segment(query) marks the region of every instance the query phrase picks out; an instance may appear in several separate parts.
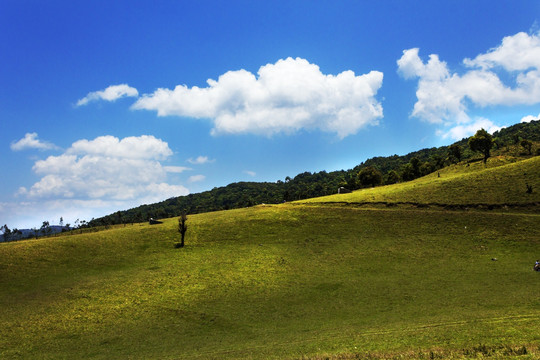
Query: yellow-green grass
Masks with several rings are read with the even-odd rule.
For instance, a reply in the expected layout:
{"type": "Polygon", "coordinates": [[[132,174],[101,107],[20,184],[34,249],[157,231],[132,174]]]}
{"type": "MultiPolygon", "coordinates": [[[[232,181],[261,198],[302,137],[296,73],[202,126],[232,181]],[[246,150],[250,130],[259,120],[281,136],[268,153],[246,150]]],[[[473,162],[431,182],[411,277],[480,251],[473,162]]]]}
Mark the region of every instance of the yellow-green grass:
{"type": "Polygon", "coordinates": [[[176,219],[168,219],[161,225],[135,224],[94,233],[0,244],[0,359],[212,359],[235,358],[273,359],[336,356],[385,358],[430,356],[430,352],[456,358],[485,351],[526,348],[530,360],[540,352],[540,275],[531,270],[535,259],[540,256],[540,216],[532,214],[392,208],[375,210],[335,206],[293,206],[286,204],[189,216],[185,249],[173,248],[179,237],[176,219]]]}
{"type": "Polygon", "coordinates": [[[444,205],[475,205],[479,204],[490,205],[526,205],[540,202],[540,156],[520,161],[505,157],[490,158],[485,166],[482,162],[451,166],[416,180],[397,184],[359,190],[348,194],[341,194],[315,198],[301,201],[298,203],[374,203],[378,202],[387,203],[435,204],[444,205]],[[532,186],[532,193],[527,193],[527,185],[532,186]]]}

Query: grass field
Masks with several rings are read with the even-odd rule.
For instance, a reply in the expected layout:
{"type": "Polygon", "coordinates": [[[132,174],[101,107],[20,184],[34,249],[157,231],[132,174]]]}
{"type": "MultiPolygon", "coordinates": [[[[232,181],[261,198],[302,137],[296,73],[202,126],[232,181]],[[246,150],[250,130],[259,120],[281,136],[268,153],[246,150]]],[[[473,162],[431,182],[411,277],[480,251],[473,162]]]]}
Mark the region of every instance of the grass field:
{"type": "Polygon", "coordinates": [[[341,202],[347,203],[378,202],[386,202],[390,203],[403,202],[422,204],[465,205],[487,204],[494,205],[515,205],[536,203],[540,202],[540,157],[538,156],[522,161],[512,158],[501,157],[489,159],[486,165],[481,162],[473,163],[468,166],[461,164],[448,167],[424,177],[412,181],[399,184],[359,190],[349,194],[334,195],[304,200],[303,203],[318,203],[341,202]],[[532,186],[533,192],[528,194],[526,185],[532,186]]]}
{"type": "MultiPolygon", "coordinates": [[[[135,224],[89,234],[79,234],[0,244],[0,359],[212,359],[235,358],[272,359],[328,358],[504,358],[535,359],[540,357],[540,275],[531,269],[540,252],[540,214],[515,210],[467,211],[406,207],[346,207],[318,200],[319,204],[288,204],[257,207],[189,216],[185,249],[173,248],[179,238],[176,219],[166,219],[162,225],[135,224]]],[[[476,173],[454,169],[456,181],[476,173]]],[[[538,162],[532,162],[531,171],[537,171],[538,162]]],[[[510,163],[509,176],[516,171],[510,163]]],[[[537,197],[540,184],[531,195],[537,197]]]]}

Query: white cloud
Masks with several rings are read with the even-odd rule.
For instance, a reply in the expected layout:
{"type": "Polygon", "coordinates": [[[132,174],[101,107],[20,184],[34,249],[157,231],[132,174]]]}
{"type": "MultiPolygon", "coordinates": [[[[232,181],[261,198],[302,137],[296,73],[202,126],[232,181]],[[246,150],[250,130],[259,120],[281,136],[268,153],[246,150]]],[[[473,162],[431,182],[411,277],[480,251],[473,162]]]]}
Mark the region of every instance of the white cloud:
{"type": "Polygon", "coordinates": [[[191,158],[187,160],[189,163],[199,165],[213,162],[216,160],[212,160],[210,159],[206,156],[199,156],[195,159],[191,158]]]}
{"type": "Polygon", "coordinates": [[[191,168],[179,166],[165,166],[163,167],[166,172],[173,173],[183,173],[181,172],[192,170],[191,168]]]}
{"type": "Polygon", "coordinates": [[[377,71],[372,71],[367,74],[357,76],[350,70],[334,75],[326,75],[321,72],[318,66],[300,58],[289,58],[260,67],[257,76],[245,70],[230,71],[220,76],[218,80],[208,79],[208,87],[203,88],[178,85],[173,90],[160,88],[152,94],[144,94],[131,108],[136,109],[156,110],[159,116],[176,116],[212,119],[214,126],[212,134],[233,134],[250,133],[270,136],[277,133],[293,133],[303,129],[317,129],[327,132],[333,132],[342,138],[355,133],[365,126],[378,124],[378,119],[383,116],[382,107],[375,97],[382,84],[383,74],[377,71]]]}
{"type": "Polygon", "coordinates": [[[464,138],[469,137],[475,134],[477,130],[484,129],[488,132],[492,134],[496,131],[500,130],[501,128],[488,119],[482,118],[477,118],[471,123],[464,125],[458,125],[444,131],[442,130],[437,131],[437,135],[438,135],[445,139],[449,138],[453,140],[460,140],[464,138]]]}
{"type": "Polygon", "coordinates": [[[196,175],[189,177],[188,182],[192,183],[196,182],[200,182],[205,180],[206,178],[206,176],[202,175],[196,175]]]}
{"type": "Polygon", "coordinates": [[[85,97],[79,100],[76,105],[79,106],[85,105],[92,101],[104,100],[105,101],[115,101],[120,98],[125,97],[138,97],[138,90],[126,84],[121,84],[119,85],[112,85],[103,90],[88,93],[85,97]]]}
{"type": "Polygon", "coordinates": [[[58,156],[50,156],[46,159],[34,162],[33,171],[42,178],[28,189],[22,187],[17,194],[26,196],[30,199],[63,199],[94,200],[134,202],[141,201],[158,201],[174,196],[186,195],[188,191],[184,186],[167,184],[167,173],[177,173],[187,169],[179,166],[163,166],[160,161],[173,154],[166,142],[151,136],[144,135],[139,137],[131,137],[120,139],[110,136],[104,136],[91,140],[80,140],[76,142],[64,153],[58,156]]]}
{"type": "Polygon", "coordinates": [[[256,172],[247,170],[245,171],[244,172],[244,173],[252,177],[255,177],[256,176],[256,172]]]}
{"type": "Polygon", "coordinates": [[[397,61],[398,71],[404,78],[418,78],[417,100],[411,115],[431,123],[443,125],[447,127],[454,126],[457,130],[461,124],[461,130],[473,126],[469,113],[473,107],[528,105],[540,103],[540,34],[530,35],[522,33],[503,38],[501,45],[477,56],[473,59],[464,59],[463,63],[467,70],[462,74],[450,71],[447,64],[439,59],[437,55],[431,54],[426,64],[419,57],[417,48],[403,51],[403,56],[397,61]],[[507,84],[502,79],[506,79],[507,84]]]}
{"type": "Polygon", "coordinates": [[[540,34],[531,35],[521,32],[515,35],[504,37],[500,46],[490,49],[487,53],[478,55],[475,59],[465,59],[464,64],[470,67],[478,67],[485,70],[501,67],[508,71],[522,71],[540,68],[540,34]]]}
{"type": "Polygon", "coordinates": [[[34,132],[32,133],[25,133],[25,137],[11,144],[10,147],[13,151],[20,151],[26,149],[37,149],[43,151],[45,150],[58,149],[58,147],[51,143],[42,141],[38,139],[38,134],[34,132]]]}
{"type": "Polygon", "coordinates": [[[540,113],[536,116],[532,115],[528,115],[522,118],[520,122],[522,123],[529,122],[533,120],[539,120],[540,118],[540,113]]]}
{"type": "Polygon", "coordinates": [[[121,140],[113,136],[102,136],[90,141],[85,139],[76,141],[66,153],[71,154],[84,154],[111,157],[134,159],[164,159],[172,155],[172,150],[169,148],[168,143],[149,135],[144,135],[137,137],[127,137],[121,140]]]}

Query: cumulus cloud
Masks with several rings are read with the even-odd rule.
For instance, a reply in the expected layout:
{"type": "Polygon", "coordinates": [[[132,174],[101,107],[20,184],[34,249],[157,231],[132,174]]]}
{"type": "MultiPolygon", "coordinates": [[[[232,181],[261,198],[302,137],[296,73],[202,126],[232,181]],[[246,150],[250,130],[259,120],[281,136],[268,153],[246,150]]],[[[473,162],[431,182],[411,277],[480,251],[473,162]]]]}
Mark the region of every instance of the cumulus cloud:
{"type": "Polygon", "coordinates": [[[158,116],[175,116],[212,119],[214,127],[211,134],[235,134],[250,133],[270,136],[277,133],[293,133],[303,129],[318,129],[322,131],[335,133],[342,138],[355,133],[365,126],[378,124],[378,120],[383,116],[382,106],[375,97],[382,84],[383,74],[378,71],[372,71],[367,74],[357,76],[352,70],[344,71],[336,75],[327,75],[322,73],[318,66],[300,58],[286,58],[260,67],[256,76],[247,70],[230,71],[220,76],[217,81],[209,78],[207,87],[200,88],[195,86],[190,88],[185,85],[178,85],[173,90],[161,88],[150,94],[144,94],[131,108],[157,111],[158,116]]]}
{"type": "Polygon", "coordinates": [[[464,64],[470,67],[479,67],[485,70],[501,67],[508,71],[523,71],[535,69],[538,70],[540,67],[540,33],[533,35],[529,35],[523,32],[521,32],[515,35],[504,37],[500,45],[488,51],[487,53],[478,55],[475,59],[465,59],[464,64]]]}
{"type": "Polygon", "coordinates": [[[108,135],[99,137],[93,140],[79,140],[72,144],[71,148],[67,150],[67,154],[86,154],[106,157],[110,157],[130,159],[151,159],[162,160],[173,154],[167,143],[150,135],[144,135],[137,137],[127,137],[121,140],[113,136],[108,135]]]}
{"type": "Polygon", "coordinates": [[[111,136],[104,136],[91,140],[79,140],[61,155],[49,157],[35,162],[32,170],[42,178],[28,189],[24,188],[19,190],[19,194],[29,198],[94,200],[103,199],[110,201],[158,201],[174,196],[185,195],[189,192],[183,185],[172,185],[167,183],[167,173],[182,172],[186,168],[174,166],[163,166],[160,161],[169,157],[172,153],[167,143],[152,136],[144,135],[137,137],[129,137],[121,139],[111,136]]]}
{"type": "Polygon", "coordinates": [[[447,64],[432,53],[426,63],[421,59],[417,48],[404,50],[403,55],[397,62],[399,72],[405,79],[418,78],[417,99],[411,115],[431,123],[447,126],[462,125],[462,129],[473,126],[469,113],[473,107],[528,105],[540,103],[540,34],[519,33],[512,36],[505,37],[500,45],[472,59],[464,59],[465,72],[461,74],[450,71],[447,64]]]}
{"type": "Polygon", "coordinates": [[[88,104],[89,102],[101,100],[107,101],[111,102],[123,97],[138,97],[138,93],[137,89],[130,86],[126,84],[121,84],[119,85],[112,85],[103,90],[88,93],[85,97],[79,100],[76,105],[80,106],[88,104]]]}
{"type": "Polygon", "coordinates": [[[539,120],[540,118],[540,113],[536,116],[532,115],[528,115],[522,118],[520,122],[523,123],[529,122],[533,120],[539,120]]]}
{"type": "Polygon", "coordinates": [[[37,149],[41,151],[54,149],[58,149],[58,147],[51,143],[42,141],[38,139],[38,134],[34,132],[32,133],[26,133],[24,137],[16,142],[13,142],[9,147],[14,151],[19,151],[27,149],[37,149]]]}
{"type": "Polygon", "coordinates": [[[255,177],[256,176],[256,172],[248,170],[244,171],[244,173],[252,177],[255,177]]]}
{"type": "Polygon", "coordinates": [[[191,158],[187,160],[187,161],[192,164],[199,165],[213,162],[216,160],[212,160],[210,159],[206,156],[199,156],[195,159],[191,158]]]}

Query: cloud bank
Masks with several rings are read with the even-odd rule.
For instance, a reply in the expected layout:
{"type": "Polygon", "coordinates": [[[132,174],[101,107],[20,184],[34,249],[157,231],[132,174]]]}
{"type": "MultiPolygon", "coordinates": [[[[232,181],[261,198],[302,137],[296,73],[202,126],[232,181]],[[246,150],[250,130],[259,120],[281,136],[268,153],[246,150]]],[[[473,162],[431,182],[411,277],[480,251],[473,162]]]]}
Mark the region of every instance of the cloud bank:
{"type": "Polygon", "coordinates": [[[530,105],[540,103],[540,33],[531,35],[521,32],[515,35],[504,37],[500,45],[472,59],[467,58],[462,61],[466,70],[462,75],[451,71],[446,63],[435,54],[430,55],[428,61],[424,62],[419,56],[419,48],[404,50],[403,55],[397,62],[399,73],[406,79],[418,79],[417,98],[411,116],[419,118],[430,123],[472,129],[471,122],[485,122],[486,119],[472,119],[469,114],[471,109],[492,106],[530,105]]]}
{"type": "Polygon", "coordinates": [[[161,88],[150,94],[144,94],[131,108],[157,111],[158,116],[175,116],[210,119],[214,126],[211,134],[242,134],[247,133],[270,136],[279,133],[291,134],[303,129],[316,129],[327,132],[335,133],[341,138],[354,134],[360,129],[369,125],[376,125],[383,114],[382,107],[375,97],[382,84],[383,74],[377,71],[372,71],[367,74],[356,76],[353,71],[345,71],[337,75],[327,75],[322,73],[318,66],[300,58],[286,58],[259,68],[257,76],[245,70],[230,71],[220,76],[217,80],[208,79],[208,86],[203,88],[178,85],[173,90],[161,88]]]}
{"type": "Polygon", "coordinates": [[[137,137],[128,137],[121,139],[111,136],[104,136],[91,140],[80,140],[73,143],[71,147],[59,156],[50,156],[46,159],[35,162],[32,170],[42,178],[28,189],[22,187],[18,193],[32,199],[65,199],[101,201],[122,201],[136,204],[159,201],[174,196],[186,195],[190,192],[183,185],[172,185],[167,183],[167,174],[181,172],[187,168],[174,166],[163,166],[160,161],[173,154],[167,143],[152,136],[144,135],[137,137]]]}
{"type": "Polygon", "coordinates": [[[114,85],[110,86],[103,90],[88,93],[85,97],[77,101],[77,106],[87,105],[89,102],[102,100],[111,102],[123,97],[138,97],[138,90],[126,84],[121,84],[119,85],[114,85]]]}

